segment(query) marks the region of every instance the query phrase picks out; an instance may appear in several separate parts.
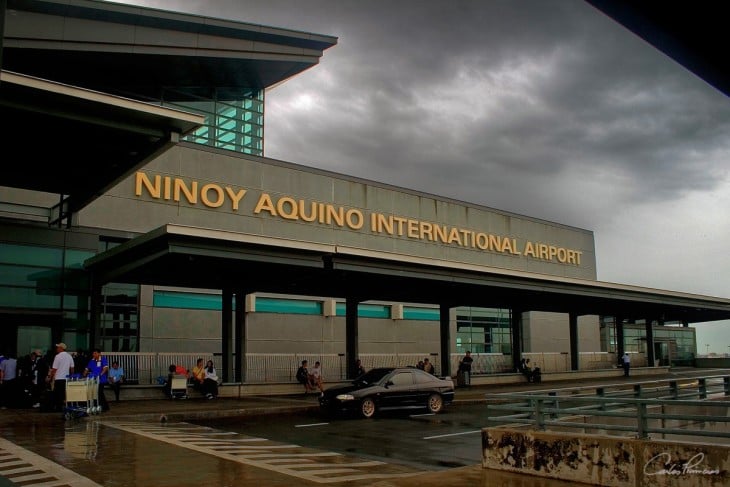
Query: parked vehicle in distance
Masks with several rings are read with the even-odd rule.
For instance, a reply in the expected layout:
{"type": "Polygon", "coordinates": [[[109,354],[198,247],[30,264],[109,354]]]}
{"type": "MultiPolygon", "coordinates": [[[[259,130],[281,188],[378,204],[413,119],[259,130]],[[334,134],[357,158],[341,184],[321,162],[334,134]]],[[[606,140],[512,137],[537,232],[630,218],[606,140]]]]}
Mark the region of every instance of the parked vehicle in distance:
{"type": "Polygon", "coordinates": [[[357,413],[366,418],[372,418],[378,411],[394,409],[426,409],[432,413],[440,413],[444,407],[452,402],[454,397],[454,385],[451,378],[440,378],[418,369],[409,367],[401,368],[387,367],[383,368],[374,368],[352,381],[351,385],[326,389],[319,399],[320,407],[325,413],[352,412],[357,413]]]}

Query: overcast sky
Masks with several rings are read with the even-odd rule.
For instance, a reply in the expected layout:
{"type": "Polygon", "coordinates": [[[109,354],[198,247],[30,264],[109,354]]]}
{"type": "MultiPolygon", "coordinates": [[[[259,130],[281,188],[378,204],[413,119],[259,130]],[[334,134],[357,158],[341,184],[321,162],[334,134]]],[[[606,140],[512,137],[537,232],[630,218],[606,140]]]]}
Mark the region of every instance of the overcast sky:
{"type": "MultiPolygon", "coordinates": [[[[130,3],[335,36],[339,43],[325,52],[320,64],[268,92],[266,101],[265,156],[361,177],[592,230],[595,236],[598,280],[730,298],[730,99],[582,0],[497,1],[493,0],[126,0],[130,3]]],[[[730,353],[730,321],[698,326],[698,352],[730,353]]]]}

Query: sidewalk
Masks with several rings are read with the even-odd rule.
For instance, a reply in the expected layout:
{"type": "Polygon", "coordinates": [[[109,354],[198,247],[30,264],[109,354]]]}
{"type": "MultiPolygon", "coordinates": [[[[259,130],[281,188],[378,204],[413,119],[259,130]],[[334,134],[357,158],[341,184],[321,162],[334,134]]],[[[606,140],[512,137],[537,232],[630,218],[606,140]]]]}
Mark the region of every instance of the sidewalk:
{"type": "MultiPolygon", "coordinates": [[[[196,396],[183,400],[161,399],[110,401],[110,411],[92,417],[102,419],[115,419],[133,416],[136,420],[149,421],[160,421],[164,416],[166,421],[176,421],[208,419],[227,417],[280,414],[304,410],[318,410],[317,395],[292,395],[262,396],[250,396],[242,398],[230,398],[220,397],[212,401],[196,396]]],[[[680,369],[667,374],[642,377],[638,375],[627,378],[620,377],[554,381],[535,384],[529,383],[490,385],[480,385],[456,389],[454,405],[499,400],[486,395],[507,392],[520,392],[584,387],[598,387],[610,384],[625,384],[630,387],[637,383],[651,383],[659,380],[716,375],[730,375],[730,369],[680,369]]],[[[36,409],[2,409],[0,413],[0,426],[21,423],[38,423],[62,421],[61,413],[42,413],[36,409]]]]}
{"type": "MultiPolygon", "coordinates": [[[[159,399],[143,400],[132,400],[110,403],[111,410],[102,414],[81,419],[99,419],[103,420],[132,418],[136,421],[167,422],[261,415],[283,414],[306,410],[315,411],[319,408],[316,395],[299,394],[284,396],[251,396],[239,399],[229,398],[205,399],[201,397],[194,397],[184,400],[159,399]]],[[[617,385],[633,388],[635,384],[650,384],[666,379],[689,380],[695,378],[730,374],[730,369],[676,369],[667,374],[646,376],[619,377],[553,381],[536,384],[527,383],[464,387],[456,389],[453,408],[461,404],[487,403],[500,401],[499,397],[492,396],[500,393],[560,390],[570,393],[581,388],[593,388],[617,385]]],[[[469,485],[475,487],[509,486],[514,487],[557,487],[573,485],[566,482],[486,469],[479,464],[438,471],[431,471],[407,477],[373,482],[370,487],[416,487],[427,484],[445,487],[469,485]]],[[[19,424],[57,424],[65,421],[60,413],[42,413],[36,409],[2,409],[0,413],[0,428],[19,424]]],[[[0,486],[9,485],[7,480],[0,474],[0,486]]]]}

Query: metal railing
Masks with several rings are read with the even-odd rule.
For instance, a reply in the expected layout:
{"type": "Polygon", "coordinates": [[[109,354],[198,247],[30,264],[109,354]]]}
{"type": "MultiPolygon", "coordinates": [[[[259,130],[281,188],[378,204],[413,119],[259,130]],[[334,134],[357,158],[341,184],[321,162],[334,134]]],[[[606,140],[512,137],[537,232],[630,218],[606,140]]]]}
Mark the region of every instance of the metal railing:
{"type": "Polygon", "coordinates": [[[714,437],[730,439],[730,418],[727,414],[730,407],[730,376],[712,376],[684,381],[670,380],[658,387],[646,387],[638,383],[630,389],[623,388],[610,391],[598,387],[592,395],[579,394],[559,395],[557,391],[536,394],[526,393],[511,393],[494,395],[502,400],[519,401],[515,403],[491,404],[487,406],[488,426],[523,425],[542,430],[580,429],[587,433],[619,432],[625,434],[632,434],[639,438],[647,438],[652,434],[714,437]],[[506,412],[506,415],[492,415],[497,412],[506,412]],[[720,411],[710,415],[709,410],[720,411]],[[707,424],[714,424],[713,428],[707,428],[707,424]]]}
{"type": "MultiPolygon", "coordinates": [[[[295,382],[294,375],[302,360],[307,359],[311,367],[315,361],[320,361],[325,379],[332,381],[346,380],[347,368],[344,354],[259,353],[247,353],[244,374],[246,383],[256,383],[295,382]]],[[[197,359],[212,360],[218,370],[218,375],[222,377],[222,358],[220,353],[135,352],[110,352],[105,354],[110,363],[116,359],[124,370],[128,381],[140,384],[156,384],[159,377],[166,377],[171,364],[180,365],[188,369],[193,369],[197,359]]],[[[415,366],[419,360],[429,357],[437,375],[441,375],[441,364],[439,354],[432,352],[389,354],[359,354],[364,368],[415,366]]],[[[486,375],[515,372],[512,363],[512,356],[499,353],[472,353],[472,375],[486,375]]],[[[543,373],[558,372],[569,370],[569,361],[565,353],[524,353],[524,357],[531,358],[531,364],[540,366],[543,373]]],[[[605,353],[581,353],[581,368],[596,370],[598,363],[608,363],[605,353]]],[[[455,374],[463,354],[452,353],[449,358],[451,371],[455,374]]],[[[228,376],[234,376],[232,369],[228,376]]]]}
{"type": "MultiPolygon", "coordinates": [[[[347,379],[347,366],[344,354],[248,353],[246,357],[244,374],[246,383],[267,383],[296,382],[295,373],[302,360],[308,360],[310,367],[317,361],[321,362],[324,380],[341,381],[347,379]]],[[[170,364],[180,365],[189,370],[193,368],[198,358],[213,360],[219,376],[222,376],[222,358],[220,354],[200,353],[129,352],[119,353],[111,352],[105,354],[110,364],[116,360],[124,370],[127,381],[144,385],[157,384],[160,377],[166,378],[170,364]]],[[[440,374],[440,364],[437,358],[428,353],[409,353],[407,354],[361,354],[359,357],[367,370],[376,367],[395,367],[414,366],[425,357],[429,357],[434,364],[436,375],[440,374]]],[[[460,357],[453,355],[452,361],[455,365],[460,357]]]]}

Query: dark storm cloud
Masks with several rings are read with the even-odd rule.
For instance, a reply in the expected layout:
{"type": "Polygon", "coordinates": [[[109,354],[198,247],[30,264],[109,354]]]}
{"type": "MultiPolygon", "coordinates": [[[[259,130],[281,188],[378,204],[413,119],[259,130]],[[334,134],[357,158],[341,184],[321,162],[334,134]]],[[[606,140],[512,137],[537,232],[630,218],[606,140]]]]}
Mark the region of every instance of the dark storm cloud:
{"type": "Polygon", "coordinates": [[[620,282],[730,296],[727,280],[702,272],[710,259],[717,276],[730,272],[724,249],[730,240],[730,229],[725,209],[729,199],[730,105],[722,94],[582,0],[466,1],[392,0],[279,0],[137,1],[151,6],[336,36],[339,43],[325,52],[320,64],[267,93],[266,155],[589,229],[595,231],[600,278],[620,282]]]}

